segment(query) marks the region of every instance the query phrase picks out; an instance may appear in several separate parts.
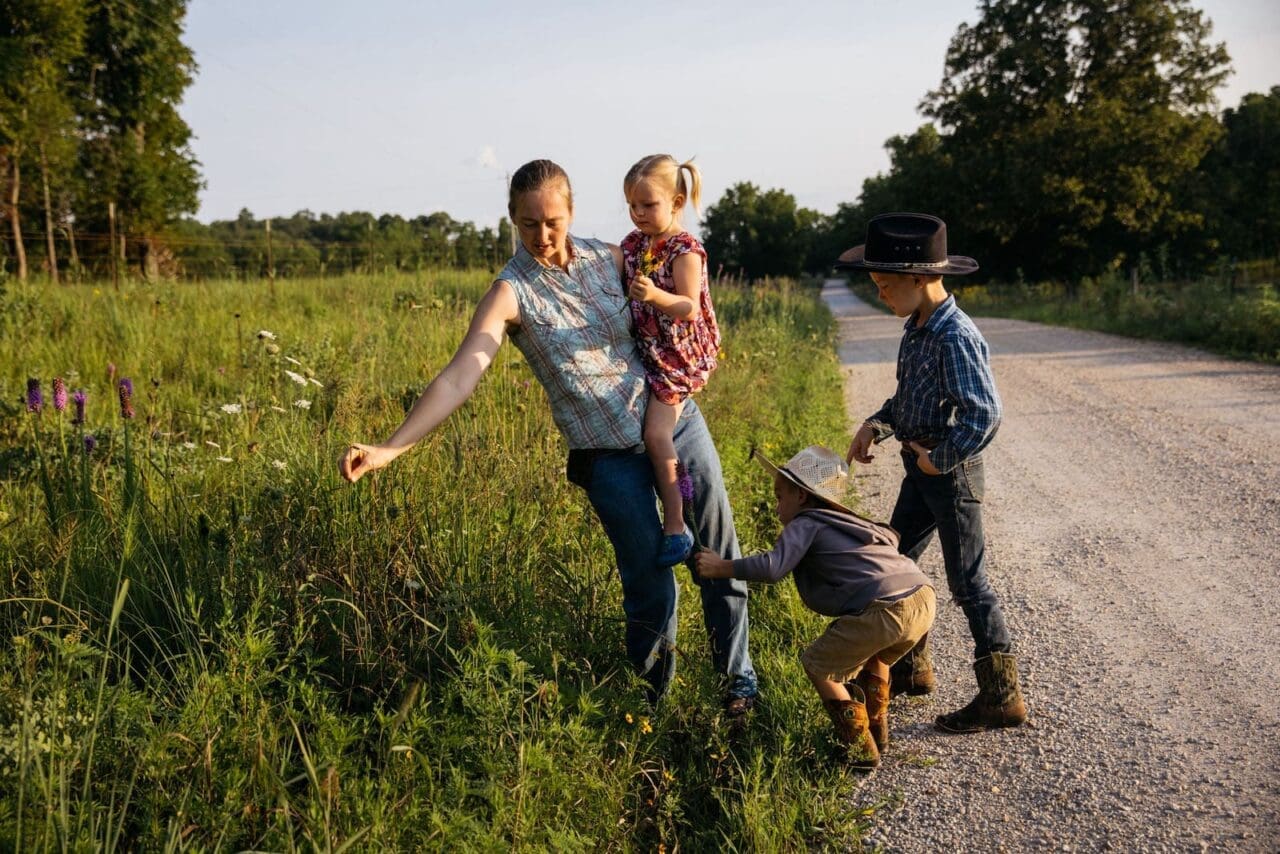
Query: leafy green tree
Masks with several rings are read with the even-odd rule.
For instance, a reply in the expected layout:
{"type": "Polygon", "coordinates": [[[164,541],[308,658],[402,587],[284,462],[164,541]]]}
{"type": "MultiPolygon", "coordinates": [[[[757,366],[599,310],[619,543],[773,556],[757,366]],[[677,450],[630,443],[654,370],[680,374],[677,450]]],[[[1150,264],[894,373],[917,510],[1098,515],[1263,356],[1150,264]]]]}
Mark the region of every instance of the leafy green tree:
{"type": "Polygon", "coordinates": [[[67,181],[74,152],[75,113],[70,98],[69,65],[81,51],[84,28],[83,0],[0,0],[0,159],[5,164],[6,198],[18,278],[27,278],[27,261],[21,226],[22,166],[30,164],[41,178],[40,207],[44,212],[47,262],[51,276],[57,280],[57,256],[54,244],[54,187],[67,181]]]}
{"type": "Polygon", "coordinates": [[[1078,276],[1116,268],[1202,224],[1200,216],[1177,192],[1220,133],[1213,114],[1215,89],[1230,71],[1225,46],[1209,42],[1211,24],[1185,0],[983,0],[979,22],[961,27],[950,44],[942,85],[926,97],[921,108],[943,128],[943,149],[952,165],[950,186],[956,191],[948,219],[969,234],[987,269],[1003,275],[1020,268],[1030,274],[1078,276]]]}
{"type": "Polygon", "coordinates": [[[1238,258],[1280,257],[1280,85],[1266,93],[1252,93],[1245,96],[1237,108],[1226,110],[1223,116],[1224,135],[1202,164],[1201,194],[1205,201],[1211,232],[1218,240],[1223,251],[1238,258]]]}
{"type": "Polygon", "coordinates": [[[81,166],[92,193],[85,201],[90,219],[104,231],[107,202],[115,202],[123,228],[141,238],[143,271],[153,275],[158,254],[154,236],[167,221],[196,210],[201,179],[190,145],[191,131],[176,109],[195,72],[194,53],[181,41],[187,0],[90,0],[84,51],[74,68],[85,97],[80,109],[83,128],[81,166]]]}
{"type": "Polygon", "coordinates": [[[798,208],[794,196],[780,189],[762,191],[749,181],[731,186],[718,201],[707,208],[703,222],[703,241],[713,270],[720,267],[753,278],[769,276],[795,276],[802,272],[821,222],[821,216],[810,209],[798,208]]]}
{"type": "Polygon", "coordinates": [[[963,211],[963,205],[957,198],[952,179],[954,168],[941,136],[933,124],[925,124],[910,135],[892,137],[885,146],[890,156],[890,169],[864,181],[858,202],[840,205],[835,213],[822,219],[814,239],[806,269],[815,272],[828,271],[839,253],[864,241],[867,221],[874,215],[897,211],[929,212],[960,223],[960,228],[949,225],[949,235],[954,245],[962,245],[966,238],[962,218],[952,217],[952,211],[963,211]]]}

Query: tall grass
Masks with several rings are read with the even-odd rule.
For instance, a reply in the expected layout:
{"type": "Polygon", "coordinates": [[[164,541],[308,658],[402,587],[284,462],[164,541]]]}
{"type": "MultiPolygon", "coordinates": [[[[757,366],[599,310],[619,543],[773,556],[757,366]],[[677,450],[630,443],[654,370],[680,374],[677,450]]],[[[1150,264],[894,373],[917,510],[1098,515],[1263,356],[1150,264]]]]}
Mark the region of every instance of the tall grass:
{"type": "MultiPolygon", "coordinates": [[[[563,481],[563,450],[540,389],[514,348],[506,347],[470,402],[408,456],[354,487],[337,479],[334,461],[347,442],[385,437],[460,340],[488,276],[448,273],[277,283],[277,295],[246,283],[49,287],[9,285],[0,296],[0,824],[0,848],[25,850],[348,849],[789,849],[857,845],[859,826],[845,806],[855,781],[834,762],[818,703],[809,696],[795,656],[821,626],[786,584],[752,593],[752,648],[764,700],[745,733],[724,727],[695,591],[682,568],[681,673],[668,701],[651,711],[623,658],[621,596],[608,544],[580,492],[563,481]],[[26,378],[56,376],[89,393],[87,424],[78,428],[48,406],[36,415],[20,404],[26,378]],[[120,376],[134,380],[136,419],[123,420],[113,391],[120,376]]],[[[753,443],[779,456],[818,440],[838,447],[845,433],[831,319],[811,290],[778,281],[747,290],[725,286],[715,291],[727,356],[701,401],[721,454],[744,548],[766,548],[777,533],[768,481],[746,457],[753,443]]]]}

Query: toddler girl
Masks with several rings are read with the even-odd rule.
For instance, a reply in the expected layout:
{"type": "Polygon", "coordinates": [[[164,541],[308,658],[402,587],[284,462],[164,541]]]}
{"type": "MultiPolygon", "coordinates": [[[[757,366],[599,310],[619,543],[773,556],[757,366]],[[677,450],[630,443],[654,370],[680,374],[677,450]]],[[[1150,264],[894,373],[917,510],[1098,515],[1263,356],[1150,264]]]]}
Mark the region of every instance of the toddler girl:
{"type": "Polygon", "coordinates": [[[644,157],[629,170],[624,179],[624,192],[635,229],[621,242],[634,328],[650,391],[644,426],[644,442],[654,467],[657,489],[663,508],[663,538],[659,564],[668,567],[687,558],[694,540],[683,520],[683,503],[679,487],[673,433],[687,396],[702,389],[715,365],[721,339],[708,289],[706,254],[698,240],[680,227],[680,214],[687,201],[697,210],[701,188],[701,173],[691,161],[679,164],[671,155],[663,154],[644,157]]]}

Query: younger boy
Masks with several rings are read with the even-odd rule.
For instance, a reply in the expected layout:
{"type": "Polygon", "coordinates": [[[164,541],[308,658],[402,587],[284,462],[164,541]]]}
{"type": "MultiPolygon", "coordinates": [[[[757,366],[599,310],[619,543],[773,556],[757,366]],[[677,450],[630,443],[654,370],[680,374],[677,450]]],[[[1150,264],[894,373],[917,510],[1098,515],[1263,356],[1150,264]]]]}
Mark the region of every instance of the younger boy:
{"type": "Polygon", "coordinates": [[[785,526],[772,551],[729,561],[704,548],[693,557],[698,574],[707,578],[732,578],[773,583],[792,573],[803,603],[818,613],[835,618],[824,633],[804,650],[800,659],[834,723],[838,740],[848,747],[852,766],[861,769],[875,768],[888,740],[889,667],[928,633],[935,615],[935,593],[928,579],[909,558],[899,554],[897,533],[857,514],[842,503],[849,479],[847,465],[835,452],[817,445],[803,449],[780,468],[755,451],[754,455],[773,476],[778,516],[785,526]]]}
{"type": "MultiPolygon", "coordinates": [[[[897,387],[892,397],[857,429],[847,459],[871,463],[870,447],[894,435],[900,442],[905,475],[889,525],[900,533],[902,552],[917,561],[937,530],[950,593],[965,614],[975,645],[974,666],[979,692],[965,708],[936,717],[936,725],[945,731],[960,732],[1019,725],[1027,718],[1010,637],[998,599],[986,576],[982,511],[984,480],[981,452],[993,438],[1001,420],[1001,405],[990,367],[987,342],[943,286],[943,275],[966,275],[979,269],[976,260],[965,256],[948,255],[945,222],[926,214],[897,213],[875,216],[868,222],[866,242],[841,254],[835,267],[869,272],[881,298],[897,316],[907,320],[897,356],[897,387]]],[[[931,692],[935,682],[925,642],[894,667],[892,687],[914,694],[931,692]]]]}

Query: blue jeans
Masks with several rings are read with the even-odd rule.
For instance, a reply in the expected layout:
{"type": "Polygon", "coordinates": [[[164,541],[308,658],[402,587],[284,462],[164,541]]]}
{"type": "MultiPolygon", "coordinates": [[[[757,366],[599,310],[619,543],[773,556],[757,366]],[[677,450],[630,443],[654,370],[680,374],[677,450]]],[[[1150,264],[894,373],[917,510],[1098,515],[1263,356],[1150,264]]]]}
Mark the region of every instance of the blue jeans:
{"type": "Polygon", "coordinates": [[[968,459],[951,471],[938,475],[928,475],[920,471],[915,453],[904,449],[902,455],[906,472],[890,523],[900,536],[899,551],[917,561],[929,544],[936,529],[940,540],[948,586],[953,599],[965,613],[975,645],[974,657],[979,660],[992,652],[1006,653],[1011,650],[1011,641],[996,594],[988,581],[985,570],[985,543],[981,507],[985,486],[981,456],[968,459]]]}
{"type": "MultiPolygon", "coordinates": [[[[625,641],[627,657],[650,685],[652,700],[664,695],[675,673],[678,587],[673,570],[656,565],[663,535],[657,509],[652,463],[641,445],[637,449],[590,453],[589,464],[575,466],[571,455],[571,479],[584,489],[613,547],[623,590],[623,608],[626,619],[625,641]]],[[[674,432],[675,448],[694,482],[693,515],[698,543],[731,560],[741,556],[717,452],[697,404],[691,399],[687,400],[674,432]]],[[[735,579],[703,580],[693,573],[693,579],[699,588],[714,667],[728,678],[729,697],[755,696],[758,688],[748,649],[747,584],[735,579]]]]}

